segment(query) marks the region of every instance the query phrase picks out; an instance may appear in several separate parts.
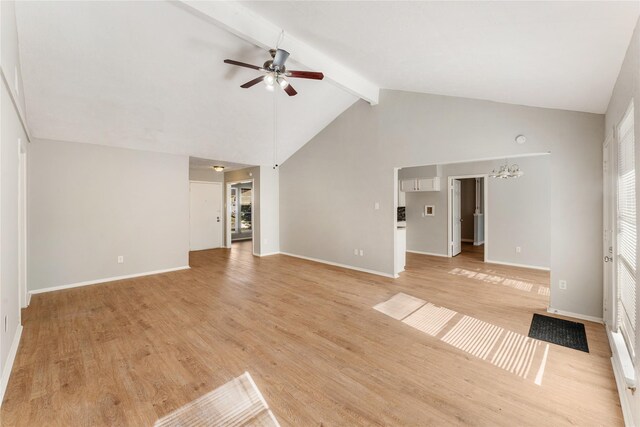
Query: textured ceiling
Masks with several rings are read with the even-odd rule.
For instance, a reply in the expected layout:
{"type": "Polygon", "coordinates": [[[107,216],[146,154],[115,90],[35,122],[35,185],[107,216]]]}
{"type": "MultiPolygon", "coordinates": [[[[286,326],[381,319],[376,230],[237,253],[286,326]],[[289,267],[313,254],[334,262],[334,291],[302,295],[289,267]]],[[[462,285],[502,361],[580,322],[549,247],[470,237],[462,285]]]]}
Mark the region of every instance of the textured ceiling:
{"type": "MultiPolygon", "coordinates": [[[[28,123],[35,137],[58,140],[92,143],[188,155],[247,164],[271,164],[273,160],[274,95],[261,84],[249,89],[240,89],[239,85],[258,76],[257,71],[225,65],[223,61],[226,57],[261,65],[268,57],[268,53],[169,2],[18,2],[16,9],[28,123]]],[[[353,103],[357,98],[325,81],[298,80],[293,84],[300,94],[290,98],[282,92],[276,92],[278,105],[278,161],[282,162],[353,103]]]]}
{"type": "Polygon", "coordinates": [[[400,2],[259,1],[242,3],[272,22],[281,26],[298,38],[323,51],[384,88],[484,99],[517,104],[601,113],[606,109],[640,10],[640,2],[501,2],[400,2]]]}

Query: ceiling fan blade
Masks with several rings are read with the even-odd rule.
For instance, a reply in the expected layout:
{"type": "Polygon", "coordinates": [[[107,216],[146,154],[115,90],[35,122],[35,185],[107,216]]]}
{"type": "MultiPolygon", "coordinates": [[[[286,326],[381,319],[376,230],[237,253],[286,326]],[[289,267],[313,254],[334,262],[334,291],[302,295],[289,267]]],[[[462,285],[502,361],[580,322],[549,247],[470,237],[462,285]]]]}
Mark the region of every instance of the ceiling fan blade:
{"type": "Polygon", "coordinates": [[[285,73],[287,77],[300,78],[310,79],[321,80],[325,77],[324,76],[322,72],[300,71],[288,71],[285,73]]]}
{"type": "Polygon", "coordinates": [[[225,59],[224,62],[225,63],[238,66],[249,68],[257,70],[262,70],[262,68],[258,66],[253,65],[237,61],[228,59],[225,59]]]}
{"type": "Polygon", "coordinates": [[[297,92],[291,85],[292,84],[288,84],[286,85],[288,86],[284,87],[284,91],[290,96],[294,96],[298,93],[297,92]]]}
{"type": "Polygon", "coordinates": [[[282,49],[277,49],[273,60],[273,66],[276,67],[282,68],[290,54],[286,51],[282,49]]]}
{"type": "Polygon", "coordinates": [[[264,80],[264,77],[266,76],[260,76],[240,86],[242,88],[249,88],[264,80]]]}

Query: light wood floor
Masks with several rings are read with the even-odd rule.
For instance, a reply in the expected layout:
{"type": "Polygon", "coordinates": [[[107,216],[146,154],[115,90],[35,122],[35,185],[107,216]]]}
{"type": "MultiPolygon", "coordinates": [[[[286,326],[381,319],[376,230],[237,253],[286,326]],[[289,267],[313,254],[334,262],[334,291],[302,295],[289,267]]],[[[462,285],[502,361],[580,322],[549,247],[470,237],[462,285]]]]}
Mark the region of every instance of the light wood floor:
{"type": "Polygon", "coordinates": [[[585,322],[591,354],[552,345],[541,387],[488,364],[372,309],[399,291],[526,335],[533,313],[544,313],[547,297],[450,272],[484,272],[545,286],[550,278],[546,272],[486,264],[466,254],[451,259],[408,254],[407,271],[395,280],[279,255],[262,258],[252,257],[250,242],[223,249],[191,253],[190,270],[36,295],[26,313],[22,340],[1,413],[3,425],[39,426],[152,425],[156,419],[216,388],[248,370],[282,426],[377,425],[621,425],[622,418],[609,359],[610,355],[602,325],[585,322]]]}

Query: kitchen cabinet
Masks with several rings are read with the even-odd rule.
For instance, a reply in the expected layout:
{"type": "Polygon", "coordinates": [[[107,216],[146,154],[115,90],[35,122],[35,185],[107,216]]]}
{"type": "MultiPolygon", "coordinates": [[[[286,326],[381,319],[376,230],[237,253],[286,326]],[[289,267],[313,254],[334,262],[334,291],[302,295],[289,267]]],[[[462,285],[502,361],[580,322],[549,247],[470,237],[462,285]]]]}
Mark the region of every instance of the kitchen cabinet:
{"type": "Polygon", "coordinates": [[[400,186],[400,190],[404,192],[410,192],[433,191],[440,191],[440,177],[433,177],[431,178],[426,178],[406,179],[401,181],[400,186]]]}

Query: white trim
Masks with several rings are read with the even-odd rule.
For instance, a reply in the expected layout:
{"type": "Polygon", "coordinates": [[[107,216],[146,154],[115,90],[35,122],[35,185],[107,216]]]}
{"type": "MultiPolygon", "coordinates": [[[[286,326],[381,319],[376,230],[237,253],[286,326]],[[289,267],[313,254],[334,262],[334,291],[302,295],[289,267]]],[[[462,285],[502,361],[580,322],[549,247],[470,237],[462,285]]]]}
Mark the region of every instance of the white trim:
{"type": "Polygon", "coordinates": [[[451,193],[453,186],[453,180],[456,179],[479,178],[483,178],[483,204],[484,236],[485,240],[483,242],[484,246],[484,262],[490,262],[488,259],[489,237],[489,223],[488,219],[489,215],[489,185],[488,174],[473,174],[469,175],[457,175],[447,176],[447,257],[453,257],[452,252],[452,242],[453,238],[452,233],[452,216],[453,210],[451,193]]]}
{"type": "Polygon", "coordinates": [[[479,242],[474,242],[474,246],[479,246],[484,245],[484,240],[483,240],[479,242]]]}
{"type": "Polygon", "coordinates": [[[421,251],[410,250],[406,250],[406,252],[423,255],[433,256],[442,257],[448,258],[448,255],[421,251]]]}
{"type": "Polygon", "coordinates": [[[32,295],[31,293],[27,291],[26,300],[26,306],[27,308],[30,304],[31,299],[32,295]]]}
{"type": "Polygon", "coordinates": [[[612,354],[611,361],[620,402],[624,420],[626,426],[633,426],[634,424],[630,391],[627,387],[623,370],[619,359],[617,355],[618,350],[614,344],[614,340],[611,334],[612,333],[609,327],[606,327],[607,336],[612,354]]]}
{"type": "Polygon", "coordinates": [[[17,353],[23,329],[23,325],[18,325],[10,350],[6,361],[5,366],[2,372],[2,376],[0,380],[0,407],[3,401],[6,390],[13,366],[17,353]]]}
{"type": "Polygon", "coordinates": [[[526,264],[515,263],[499,261],[485,259],[485,263],[495,264],[516,267],[533,269],[546,271],[550,271],[550,267],[532,265],[526,264]]]}
{"type": "Polygon", "coordinates": [[[306,260],[320,263],[334,266],[353,270],[367,273],[382,276],[392,278],[396,278],[400,276],[372,270],[362,268],[334,262],[324,260],[315,258],[298,255],[285,252],[280,252],[280,254],[306,260]]]}
{"type": "Polygon", "coordinates": [[[254,254],[255,256],[262,257],[270,256],[280,254],[282,253],[278,251],[275,252],[273,252],[258,254],[254,254]]]}
{"type": "Polygon", "coordinates": [[[50,292],[67,289],[91,285],[116,281],[133,278],[166,273],[183,270],[190,269],[189,265],[166,269],[126,275],[112,277],[94,280],[79,282],[71,284],[52,287],[28,291],[31,294],[36,294],[50,292]]]}
{"type": "Polygon", "coordinates": [[[548,307],[547,310],[548,313],[560,315],[562,316],[575,318],[577,319],[589,321],[597,323],[602,324],[604,323],[602,318],[593,316],[586,315],[555,309],[551,307],[548,307]]]}
{"type": "Polygon", "coordinates": [[[233,241],[232,239],[231,222],[231,207],[229,203],[231,196],[231,186],[236,184],[251,183],[251,200],[252,212],[251,210],[252,222],[251,236],[252,244],[252,254],[255,256],[259,256],[255,250],[255,240],[256,234],[255,230],[256,220],[256,207],[255,202],[256,186],[255,179],[252,177],[248,179],[232,181],[225,181],[224,203],[225,211],[225,222],[224,226],[225,244],[226,248],[231,249],[233,241]]]}

